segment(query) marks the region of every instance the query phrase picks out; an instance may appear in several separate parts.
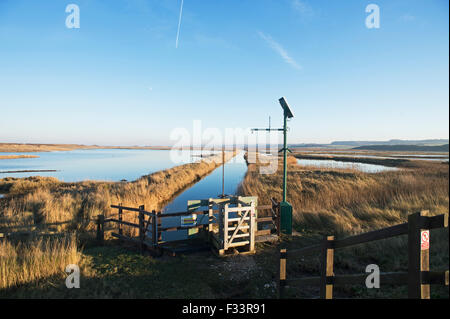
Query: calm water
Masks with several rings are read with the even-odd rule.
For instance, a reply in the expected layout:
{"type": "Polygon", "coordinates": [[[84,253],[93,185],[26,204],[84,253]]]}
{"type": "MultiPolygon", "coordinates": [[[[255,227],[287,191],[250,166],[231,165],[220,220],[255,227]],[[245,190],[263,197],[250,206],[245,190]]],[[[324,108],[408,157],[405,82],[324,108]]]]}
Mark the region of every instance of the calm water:
{"type": "MultiPolygon", "coordinates": [[[[0,173],[0,179],[6,177],[51,176],[67,182],[74,182],[88,180],[119,181],[123,179],[131,181],[148,174],[192,161],[198,161],[200,157],[190,157],[190,151],[186,150],[179,153],[183,156],[184,162],[172,162],[170,154],[170,150],[135,150],[113,149],[97,149],[95,150],[83,150],[29,153],[19,153],[26,155],[34,155],[41,156],[37,158],[9,159],[4,160],[0,160],[0,172],[8,171],[29,170],[58,170],[54,172],[0,173]]],[[[1,155],[15,155],[18,153],[1,153],[1,155]]],[[[193,151],[194,156],[201,153],[198,151],[193,151]]]]}
{"type": "Polygon", "coordinates": [[[316,153],[311,155],[332,156],[347,157],[362,158],[366,158],[389,159],[403,159],[414,160],[435,161],[449,162],[448,156],[444,155],[430,155],[420,154],[400,155],[396,154],[387,156],[370,155],[352,154],[343,154],[323,153],[316,153]],[[425,157],[437,157],[435,158],[423,158],[425,157]]]}
{"type": "MultiPolygon", "coordinates": [[[[201,199],[216,198],[222,194],[222,167],[218,167],[212,173],[201,180],[188,189],[181,193],[170,203],[163,209],[163,212],[170,213],[186,211],[187,209],[187,201],[190,200],[201,199]]],[[[225,195],[234,195],[247,170],[247,166],[243,157],[244,153],[240,153],[234,158],[225,164],[225,195]]]]}
{"type": "Polygon", "coordinates": [[[397,168],[380,165],[362,163],[348,162],[343,162],[331,160],[321,160],[301,159],[297,159],[298,164],[306,166],[311,166],[331,168],[352,169],[356,169],[368,173],[376,173],[386,171],[390,171],[397,170],[397,168]]]}
{"type": "MultiPolygon", "coordinates": [[[[175,197],[162,211],[169,214],[179,212],[183,212],[187,211],[187,200],[196,200],[212,198],[218,198],[222,193],[222,167],[218,167],[209,175],[175,197]]],[[[234,195],[247,170],[247,166],[243,157],[244,153],[240,153],[234,158],[225,164],[225,195],[234,195]]],[[[162,231],[162,240],[167,241],[182,240],[196,237],[198,233],[197,229],[185,229],[174,231],[162,231]]],[[[161,220],[161,227],[173,227],[180,226],[182,217],[166,217],[161,220]]],[[[199,215],[197,218],[197,225],[208,223],[208,215],[199,215]]]]}

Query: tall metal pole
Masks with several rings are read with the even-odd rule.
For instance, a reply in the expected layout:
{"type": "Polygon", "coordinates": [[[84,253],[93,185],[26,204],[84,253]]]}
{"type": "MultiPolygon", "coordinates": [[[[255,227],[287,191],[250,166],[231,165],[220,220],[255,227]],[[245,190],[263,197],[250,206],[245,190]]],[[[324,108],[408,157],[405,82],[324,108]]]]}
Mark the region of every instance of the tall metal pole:
{"type": "Polygon", "coordinates": [[[287,145],[287,115],[285,111],[284,114],[284,123],[283,127],[284,141],[283,151],[284,153],[283,155],[284,159],[283,166],[284,170],[283,175],[283,202],[286,202],[287,194],[286,195],[287,189],[287,150],[288,152],[287,145]]]}
{"type": "Polygon", "coordinates": [[[223,145],[222,150],[222,198],[225,198],[224,189],[224,182],[225,166],[225,150],[223,145]]]}

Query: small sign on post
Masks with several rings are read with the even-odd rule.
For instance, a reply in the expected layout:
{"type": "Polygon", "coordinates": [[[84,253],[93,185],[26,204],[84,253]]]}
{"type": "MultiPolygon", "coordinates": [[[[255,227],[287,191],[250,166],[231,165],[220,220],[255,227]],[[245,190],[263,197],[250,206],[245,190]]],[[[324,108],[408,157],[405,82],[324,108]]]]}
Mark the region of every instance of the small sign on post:
{"type": "Polygon", "coordinates": [[[429,230],[426,230],[421,232],[421,250],[428,250],[430,246],[429,245],[429,241],[430,235],[429,230]]]}
{"type": "Polygon", "coordinates": [[[181,227],[191,227],[196,226],[197,219],[197,215],[190,215],[188,216],[181,216],[181,227]]]}

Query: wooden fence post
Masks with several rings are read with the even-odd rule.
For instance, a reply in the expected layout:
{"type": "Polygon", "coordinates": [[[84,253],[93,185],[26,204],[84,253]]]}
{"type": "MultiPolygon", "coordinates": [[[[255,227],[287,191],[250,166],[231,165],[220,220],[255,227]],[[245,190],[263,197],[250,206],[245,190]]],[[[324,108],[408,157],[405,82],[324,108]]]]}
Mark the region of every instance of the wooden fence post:
{"type": "Polygon", "coordinates": [[[142,206],[139,206],[139,214],[138,218],[139,222],[139,235],[140,249],[141,253],[143,252],[143,248],[144,244],[143,243],[145,231],[144,227],[144,212],[143,214],[144,209],[144,205],[140,205],[142,206]]]}
{"type": "Polygon", "coordinates": [[[430,284],[422,284],[422,271],[429,271],[429,229],[428,232],[428,245],[422,246],[422,238],[421,217],[427,215],[429,211],[422,211],[408,216],[408,298],[417,299],[430,299],[430,284]]]}
{"type": "Polygon", "coordinates": [[[287,249],[280,249],[280,268],[279,277],[278,294],[280,299],[284,297],[284,289],[286,285],[286,263],[287,253],[287,249]]]}
{"type": "MultiPolygon", "coordinates": [[[[122,208],[119,208],[118,213],[118,221],[119,219],[118,227],[118,231],[119,235],[123,235],[122,220],[123,222],[123,212],[122,208]]],[[[119,202],[119,206],[122,206],[121,202],[120,204],[119,202]]]]}
{"type": "Polygon", "coordinates": [[[334,236],[327,236],[324,241],[323,244],[321,260],[321,272],[320,297],[323,299],[332,299],[333,293],[333,284],[328,283],[327,277],[331,277],[334,276],[333,264],[334,262],[334,251],[333,246],[334,236]]]}
{"type": "Polygon", "coordinates": [[[158,245],[158,241],[157,226],[158,221],[157,219],[157,215],[155,210],[153,210],[152,213],[152,242],[154,249],[158,245]]]}
{"type": "Polygon", "coordinates": [[[213,231],[213,220],[214,216],[213,211],[213,203],[212,198],[209,198],[208,203],[208,240],[212,239],[210,237],[213,231]]]}
{"type": "Polygon", "coordinates": [[[100,241],[98,242],[103,243],[104,239],[104,219],[105,221],[104,215],[98,215],[97,218],[97,241],[100,241]]]}

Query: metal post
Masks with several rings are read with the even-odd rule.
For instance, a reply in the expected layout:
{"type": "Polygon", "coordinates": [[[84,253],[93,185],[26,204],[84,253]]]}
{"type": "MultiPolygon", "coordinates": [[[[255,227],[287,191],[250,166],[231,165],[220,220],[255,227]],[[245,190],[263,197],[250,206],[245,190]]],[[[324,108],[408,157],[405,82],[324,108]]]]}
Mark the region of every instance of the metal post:
{"type": "Polygon", "coordinates": [[[283,127],[284,139],[284,144],[283,149],[284,153],[283,157],[284,157],[283,169],[284,167],[283,178],[283,202],[286,202],[287,193],[286,195],[287,188],[286,183],[287,185],[287,115],[285,111],[284,112],[284,123],[283,127]]]}
{"type": "Polygon", "coordinates": [[[225,198],[224,187],[224,182],[225,166],[225,153],[224,146],[223,144],[222,151],[222,198],[225,198]]]}

